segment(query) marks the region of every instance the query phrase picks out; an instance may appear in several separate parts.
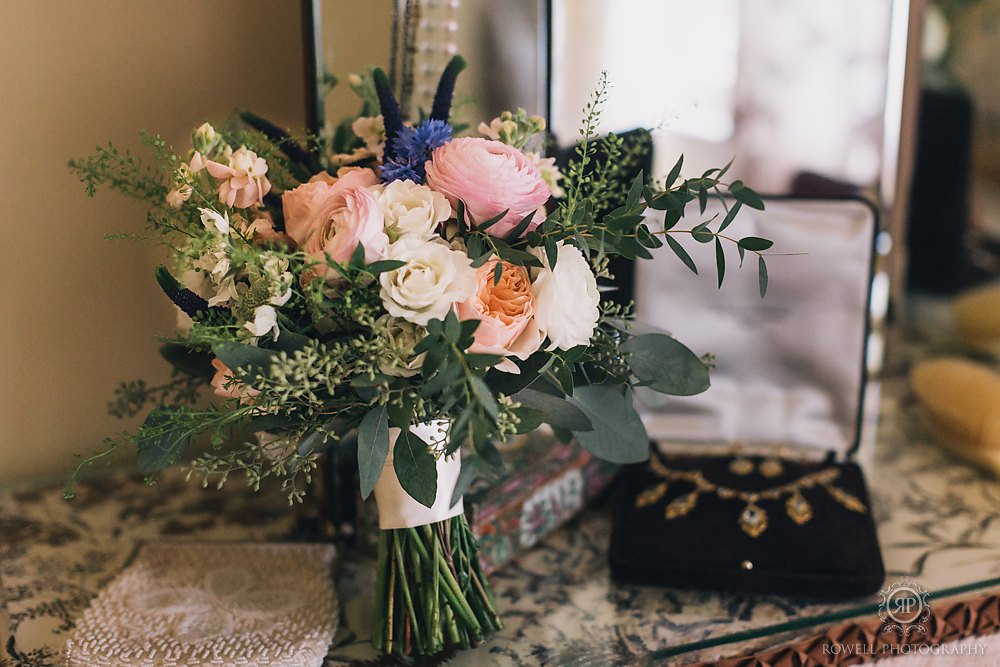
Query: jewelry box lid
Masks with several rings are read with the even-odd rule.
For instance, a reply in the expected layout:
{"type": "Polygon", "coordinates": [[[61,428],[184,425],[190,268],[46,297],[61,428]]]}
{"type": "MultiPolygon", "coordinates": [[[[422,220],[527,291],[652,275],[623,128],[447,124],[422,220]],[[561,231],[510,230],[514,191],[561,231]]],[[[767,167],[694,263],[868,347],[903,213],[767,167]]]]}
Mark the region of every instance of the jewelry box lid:
{"type": "MultiPolygon", "coordinates": [[[[636,392],[642,417],[651,438],[663,448],[677,447],[704,452],[716,448],[793,452],[809,458],[830,452],[845,459],[859,448],[866,378],[865,355],[870,324],[870,298],[877,217],[875,206],[861,198],[819,199],[768,197],[764,212],[744,207],[723,234],[735,240],[750,235],[774,241],[767,258],[768,290],[763,300],[759,294],[757,257],[748,251],[741,268],[734,243],[724,243],[728,269],[720,289],[715,268],[715,243],[696,243],[693,238],[676,236],[700,268],[696,276],[664,247],[652,260],[636,262],[633,279],[636,320],[668,331],[699,355],[715,355],[709,390],[691,397],[671,397],[640,389],[636,392]]],[[[726,215],[722,203],[714,200],[700,219],[726,215]]]]}

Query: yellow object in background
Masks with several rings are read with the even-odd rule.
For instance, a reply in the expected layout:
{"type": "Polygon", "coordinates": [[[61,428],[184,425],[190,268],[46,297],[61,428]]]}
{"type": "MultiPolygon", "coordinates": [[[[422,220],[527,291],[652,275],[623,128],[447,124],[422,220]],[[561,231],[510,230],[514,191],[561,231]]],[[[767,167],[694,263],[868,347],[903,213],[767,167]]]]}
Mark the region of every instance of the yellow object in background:
{"type": "Polygon", "coordinates": [[[955,300],[952,311],[957,336],[961,343],[971,348],[1000,358],[1000,283],[968,291],[955,300]]]}
{"type": "Polygon", "coordinates": [[[986,365],[959,358],[941,358],[918,363],[911,372],[911,386],[920,403],[926,426],[939,443],[961,457],[1000,476],[1000,375],[986,365]]]}

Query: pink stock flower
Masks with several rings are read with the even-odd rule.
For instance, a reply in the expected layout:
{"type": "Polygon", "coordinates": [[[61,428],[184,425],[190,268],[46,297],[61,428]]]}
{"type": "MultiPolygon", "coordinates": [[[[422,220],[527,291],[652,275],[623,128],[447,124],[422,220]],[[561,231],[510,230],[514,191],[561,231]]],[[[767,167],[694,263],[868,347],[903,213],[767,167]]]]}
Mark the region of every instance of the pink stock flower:
{"type": "MultiPolygon", "coordinates": [[[[490,235],[505,236],[527,215],[545,204],[551,196],[551,192],[535,162],[519,150],[501,142],[479,138],[467,137],[454,139],[433,151],[432,158],[426,164],[427,185],[445,195],[454,208],[460,199],[476,222],[483,222],[507,210],[508,214],[487,230],[490,235]]],[[[533,229],[543,221],[537,214],[525,232],[533,229]]]]}
{"type": "Polygon", "coordinates": [[[232,153],[227,148],[228,165],[206,159],[199,153],[195,153],[190,165],[191,171],[196,172],[204,168],[217,180],[221,181],[218,190],[218,196],[227,207],[246,208],[263,203],[263,197],[271,190],[271,184],[265,175],[269,171],[265,160],[243,146],[232,153]]]}
{"type": "MultiPolygon", "coordinates": [[[[480,323],[474,334],[474,342],[469,348],[470,352],[516,357],[523,360],[539,349],[543,339],[534,320],[535,303],[530,277],[526,268],[506,262],[502,262],[502,272],[499,282],[494,285],[494,273],[498,260],[492,260],[477,269],[476,294],[455,307],[461,320],[478,319],[480,323]]],[[[519,373],[519,369],[510,359],[505,359],[495,367],[504,372],[519,373]]]]}
{"type": "MultiPolygon", "coordinates": [[[[348,262],[359,242],[365,247],[365,260],[370,263],[383,255],[388,245],[388,237],[384,229],[384,216],[376,198],[368,188],[379,182],[373,171],[366,169],[340,170],[338,179],[323,175],[284,193],[282,199],[287,234],[308,254],[322,261],[328,253],[335,261],[348,262]]],[[[326,275],[326,267],[320,267],[316,275],[326,275]]]]}

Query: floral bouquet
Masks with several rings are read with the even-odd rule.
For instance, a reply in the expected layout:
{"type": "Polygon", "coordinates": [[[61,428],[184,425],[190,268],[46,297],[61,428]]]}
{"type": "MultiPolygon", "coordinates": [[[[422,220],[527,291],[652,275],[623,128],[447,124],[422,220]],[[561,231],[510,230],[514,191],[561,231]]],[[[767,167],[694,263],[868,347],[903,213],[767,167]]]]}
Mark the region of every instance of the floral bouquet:
{"type": "MultiPolygon", "coordinates": [[[[151,476],[184,457],[198,435],[207,435],[188,463],[188,476],[221,486],[233,472],[243,472],[254,489],[267,477],[278,477],[292,502],[300,499],[321,454],[356,445],[361,495],[376,494],[381,526],[372,642],[384,652],[433,653],[450,646],[472,646],[502,626],[490,588],[479,567],[476,542],[463,515],[462,495],[474,478],[495,476],[503,465],[496,445],[545,423],[562,439],[576,438],[583,447],[612,462],[636,462],[648,457],[648,438],[633,404],[632,388],[642,386],[667,394],[690,395],[708,388],[708,363],[665,333],[631,326],[629,308],[602,301],[599,280],[610,278],[609,258],[648,258],[664,244],[695,272],[697,268],[676,237],[715,244],[720,285],[725,271],[724,241],[743,254],[760,254],[771,242],[753,237],[734,239],[722,234],[743,205],[762,208],[760,197],[737,181],[724,185],[725,167],[682,180],[682,161],[658,184],[639,176],[623,188],[614,186],[626,148],[614,136],[597,139],[596,126],[608,87],[604,79],[586,107],[580,145],[564,173],[539,153],[545,121],[520,110],[478,125],[479,136],[460,136],[449,120],[454,83],[465,62],[456,56],[444,71],[429,114],[413,124],[405,122],[386,75],[378,68],[350,82],[363,101],[361,115],[329,135],[300,141],[249,112],[220,131],[205,123],[193,133],[193,150],[180,157],[158,137],[144,136],[164,169],[144,168],[133,155],[108,146],[86,160],[70,162],[91,194],[102,183],[150,202],[149,224],[170,249],[174,267],[155,270],[160,287],[187,318],[179,333],[165,340],[164,354],[179,370],[166,386],[125,383],[112,407],[116,414],[136,414],[149,402],[156,404],[136,433],[126,433],[80,464],[83,468],[124,445],[136,445],[138,470],[151,476]],[[690,204],[704,211],[708,197],[720,197],[728,189],[725,219],[702,221],[687,230],[676,227],[690,204]],[[203,408],[195,400],[199,383],[210,383],[220,401],[203,408]],[[645,210],[663,211],[663,223],[652,224],[645,210]]],[[[767,286],[763,256],[759,260],[761,293],[767,286]]]]}

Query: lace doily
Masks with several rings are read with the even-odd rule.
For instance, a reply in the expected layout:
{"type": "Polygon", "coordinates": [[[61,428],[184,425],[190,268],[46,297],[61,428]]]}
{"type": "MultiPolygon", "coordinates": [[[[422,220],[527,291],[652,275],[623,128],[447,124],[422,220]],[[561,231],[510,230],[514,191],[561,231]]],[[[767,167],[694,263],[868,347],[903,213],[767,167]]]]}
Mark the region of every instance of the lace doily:
{"type": "Polygon", "coordinates": [[[67,643],[66,658],[70,667],[98,665],[102,667],[231,665],[290,666],[321,665],[338,625],[338,608],[330,573],[335,550],[330,545],[206,543],[166,543],[146,544],[133,562],[92,601],[67,643]]]}

